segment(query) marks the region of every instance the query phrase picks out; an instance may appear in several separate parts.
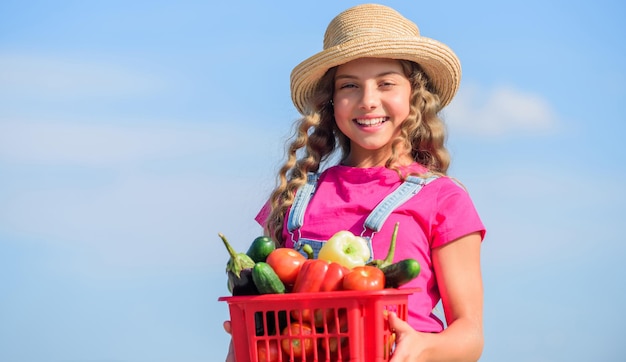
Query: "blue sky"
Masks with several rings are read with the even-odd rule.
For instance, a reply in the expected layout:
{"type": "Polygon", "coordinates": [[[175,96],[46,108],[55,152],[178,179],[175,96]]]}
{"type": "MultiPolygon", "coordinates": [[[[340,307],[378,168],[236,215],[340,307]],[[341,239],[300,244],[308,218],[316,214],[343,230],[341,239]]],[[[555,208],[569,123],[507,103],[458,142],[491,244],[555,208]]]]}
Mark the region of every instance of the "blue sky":
{"type": "MultiPolygon", "coordinates": [[[[227,255],[216,233],[223,232],[242,252],[261,231],[252,219],[271,189],[296,112],[289,97],[289,72],[301,61],[321,49],[322,34],[332,17],[356,1],[273,2],[231,1],[216,4],[206,1],[2,1],[0,7],[0,361],[222,361],[228,340],[220,323],[229,317],[226,305],[216,299],[226,293],[224,267],[227,255]]],[[[624,285],[626,246],[620,227],[626,223],[626,153],[624,149],[626,85],[626,6],[618,1],[480,1],[468,2],[384,1],[417,23],[423,35],[443,41],[456,51],[464,67],[461,91],[444,113],[450,132],[448,145],[454,159],[450,172],[467,186],[487,226],[482,259],[485,287],[485,348],[482,361],[623,361],[626,294],[624,285]]]]}

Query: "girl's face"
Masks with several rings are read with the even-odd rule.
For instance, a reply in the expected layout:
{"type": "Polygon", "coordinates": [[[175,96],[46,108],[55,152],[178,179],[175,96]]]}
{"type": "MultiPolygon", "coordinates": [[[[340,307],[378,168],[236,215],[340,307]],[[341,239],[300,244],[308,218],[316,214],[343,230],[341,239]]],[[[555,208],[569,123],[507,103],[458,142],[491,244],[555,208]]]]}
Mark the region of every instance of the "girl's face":
{"type": "Polygon", "coordinates": [[[333,100],[335,121],[338,127],[351,141],[351,150],[345,162],[353,166],[370,167],[383,165],[391,153],[391,143],[400,133],[400,126],[409,114],[410,108],[409,103],[411,92],[411,85],[398,60],[375,58],[361,58],[339,66],[335,75],[333,100]]]}

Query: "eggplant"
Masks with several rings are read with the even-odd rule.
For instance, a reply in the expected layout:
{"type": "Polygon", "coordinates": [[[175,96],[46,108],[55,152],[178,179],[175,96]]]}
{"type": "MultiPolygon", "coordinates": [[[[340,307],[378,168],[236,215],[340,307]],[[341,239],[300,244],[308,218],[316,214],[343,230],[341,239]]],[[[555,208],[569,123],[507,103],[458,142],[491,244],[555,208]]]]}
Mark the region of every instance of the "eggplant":
{"type": "Polygon", "coordinates": [[[228,279],[228,288],[233,296],[252,295],[258,295],[260,294],[253,280],[252,275],[252,268],[247,268],[241,270],[239,277],[236,276],[236,274],[230,271],[227,271],[228,279]]]}
{"type": "Polygon", "coordinates": [[[252,269],[256,263],[245,253],[237,253],[229,243],[223,234],[219,233],[219,235],[223,242],[230,256],[226,266],[226,271],[228,279],[228,288],[233,296],[246,295],[255,295],[259,294],[258,290],[252,278],[252,269]]]}

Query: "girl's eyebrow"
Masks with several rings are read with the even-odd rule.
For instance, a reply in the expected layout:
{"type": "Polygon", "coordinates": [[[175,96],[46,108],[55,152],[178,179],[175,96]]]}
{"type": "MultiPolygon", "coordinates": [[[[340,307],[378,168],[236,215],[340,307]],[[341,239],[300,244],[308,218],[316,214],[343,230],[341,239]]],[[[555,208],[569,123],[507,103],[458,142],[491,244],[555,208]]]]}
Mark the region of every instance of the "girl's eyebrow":
{"type": "Polygon", "coordinates": [[[346,79],[356,79],[357,77],[346,74],[335,75],[335,80],[346,79]]]}
{"type": "MultiPolygon", "coordinates": [[[[335,80],[346,79],[360,79],[357,76],[348,74],[340,74],[335,76],[335,80]]],[[[396,71],[388,71],[376,75],[375,78],[378,78],[390,75],[404,75],[396,71]]]]}

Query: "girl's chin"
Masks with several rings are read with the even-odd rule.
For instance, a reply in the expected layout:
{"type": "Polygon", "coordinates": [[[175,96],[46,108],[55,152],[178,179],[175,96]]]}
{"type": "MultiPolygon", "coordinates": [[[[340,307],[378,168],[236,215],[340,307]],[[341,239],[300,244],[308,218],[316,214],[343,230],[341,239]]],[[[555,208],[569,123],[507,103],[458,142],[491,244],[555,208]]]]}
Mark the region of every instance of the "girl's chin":
{"type": "Polygon", "coordinates": [[[361,139],[350,142],[355,146],[367,151],[377,152],[381,151],[385,149],[391,150],[391,140],[361,139]]]}
{"type": "Polygon", "coordinates": [[[356,144],[352,143],[351,149],[354,151],[358,149],[359,154],[366,156],[376,155],[376,158],[385,157],[391,156],[392,152],[391,151],[391,147],[387,144],[356,144]]]}

